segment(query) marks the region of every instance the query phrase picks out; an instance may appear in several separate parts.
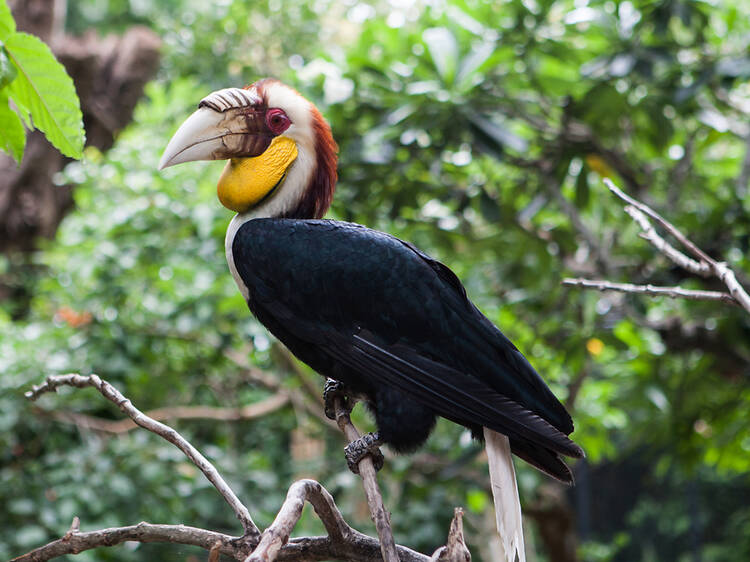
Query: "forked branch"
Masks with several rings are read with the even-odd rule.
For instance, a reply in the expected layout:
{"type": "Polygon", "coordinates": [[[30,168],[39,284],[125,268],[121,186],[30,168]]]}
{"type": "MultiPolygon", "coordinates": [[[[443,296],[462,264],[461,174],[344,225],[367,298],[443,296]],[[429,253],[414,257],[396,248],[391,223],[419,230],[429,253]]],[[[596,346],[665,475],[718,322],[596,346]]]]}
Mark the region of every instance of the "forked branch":
{"type": "MultiPolygon", "coordinates": [[[[135,525],[82,532],[77,516],[63,537],[16,558],[13,562],[38,562],[103,546],[111,546],[128,541],[147,542],[165,542],[197,546],[209,551],[209,561],[218,561],[220,554],[246,562],[309,561],[340,559],[356,562],[375,562],[380,560],[408,562],[469,562],[470,556],[464,542],[460,509],[454,516],[446,546],[439,549],[430,557],[394,543],[375,477],[375,469],[369,456],[362,459],[359,465],[369,503],[377,508],[373,515],[380,534],[382,524],[386,525],[391,545],[386,552],[384,534],[380,535],[380,541],[355,530],[347,524],[328,491],[315,480],[301,480],[291,485],[286,499],[273,523],[261,534],[253,522],[247,509],[231,491],[217,471],[203,455],[173,429],[143,414],[113,386],[96,375],[69,374],[47,377],[45,382],[25,394],[28,399],[33,400],[62,386],[93,387],[115,404],[137,424],[175,444],[206,476],[230,505],[243,525],[244,535],[236,537],[204,529],[179,525],[161,525],[144,522],[135,525]],[[326,529],[329,536],[289,538],[300,517],[305,502],[310,502],[326,529]]],[[[337,422],[350,440],[356,439],[359,435],[349,419],[348,413],[339,402],[337,406],[337,422]]]]}
{"type": "Polygon", "coordinates": [[[127,415],[138,425],[160,436],[176,446],[198,467],[224,498],[233,510],[241,523],[246,537],[256,542],[261,534],[247,509],[223,479],[216,468],[190,443],[172,428],[147,416],[139,410],[123,395],[113,386],[94,374],[86,376],[78,374],[67,374],[65,375],[48,376],[44,383],[35,387],[25,394],[26,398],[33,401],[46,392],[55,392],[60,386],[71,386],[81,388],[94,387],[106,398],[116,404],[121,411],[127,415]]]}
{"type": "Polygon", "coordinates": [[[616,283],[606,280],[577,279],[567,278],[562,281],[564,285],[605,290],[699,300],[716,300],[740,306],[750,313],[750,296],[738,281],[734,272],[723,262],[715,260],[702,250],[676,227],[647,205],[631,197],[618,188],[610,179],[604,179],[605,183],[612,193],[627,203],[625,210],[642,230],[641,236],[648,241],[661,253],[677,265],[690,272],[705,277],[716,277],[727,287],[727,292],[692,290],[679,287],[659,287],[651,285],[640,285],[625,283],[616,283]],[[653,220],[683,246],[687,253],[680,251],[664,239],[651,224],[649,218],[653,220]]]}
{"type": "Polygon", "coordinates": [[[681,298],[691,300],[705,300],[722,301],[727,303],[736,305],[737,301],[728,292],[695,290],[685,289],[678,286],[668,287],[649,285],[642,285],[627,283],[617,283],[604,280],[595,280],[580,278],[565,278],[562,283],[567,286],[576,286],[589,289],[596,289],[602,291],[613,291],[647,295],[654,296],[664,296],[672,298],[681,298]]]}

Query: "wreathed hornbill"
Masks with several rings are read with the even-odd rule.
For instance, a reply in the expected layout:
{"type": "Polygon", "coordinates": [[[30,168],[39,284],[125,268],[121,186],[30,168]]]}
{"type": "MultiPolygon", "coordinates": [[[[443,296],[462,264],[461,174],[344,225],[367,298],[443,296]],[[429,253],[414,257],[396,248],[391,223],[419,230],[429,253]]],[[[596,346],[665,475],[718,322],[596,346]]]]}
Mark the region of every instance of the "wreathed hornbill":
{"type": "Polygon", "coordinates": [[[520,509],[511,452],[560,481],[572,483],[572,475],[560,456],[583,457],[583,451],[567,437],[573,430],[572,419],[520,351],[471,303],[460,281],[450,269],[407,242],[360,225],[321,219],[330,205],[337,177],[337,149],[330,128],[316,108],[296,91],[274,79],[263,79],[245,88],[228,88],[208,94],[170,140],[161,160],[159,169],[186,161],[228,159],[218,183],[218,200],[236,213],[226,234],[226,257],[233,276],[254,315],[301,360],[321,374],[342,384],[348,394],[362,397],[375,417],[378,431],[350,447],[350,465],[383,442],[398,452],[412,451],[425,442],[439,415],[470,429],[476,438],[485,439],[501,540],[508,560],[524,559],[520,509]]]}

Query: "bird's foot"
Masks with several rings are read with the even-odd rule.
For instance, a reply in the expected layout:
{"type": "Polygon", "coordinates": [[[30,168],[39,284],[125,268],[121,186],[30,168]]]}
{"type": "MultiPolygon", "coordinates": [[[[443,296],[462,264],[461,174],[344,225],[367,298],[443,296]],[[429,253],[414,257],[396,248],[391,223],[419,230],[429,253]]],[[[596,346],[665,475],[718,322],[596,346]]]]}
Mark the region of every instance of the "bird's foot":
{"type": "Polygon", "coordinates": [[[359,470],[358,465],[361,459],[368,454],[372,456],[373,463],[376,471],[378,471],[383,467],[384,461],[384,457],[378,446],[383,444],[378,432],[365,434],[348,444],[345,448],[345,455],[350,470],[355,474],[359,474],[359,470]]]}
{"type": "Polygon", "coordinates": [[[323,393],[325,414],[329,419],[336,421],[336,413],[335,402],[336,398],[340,398],[347,413],[351,412],[352,406],[351,401],[348,395],[346,386],[341,382],[327,377],[323,393]]]}

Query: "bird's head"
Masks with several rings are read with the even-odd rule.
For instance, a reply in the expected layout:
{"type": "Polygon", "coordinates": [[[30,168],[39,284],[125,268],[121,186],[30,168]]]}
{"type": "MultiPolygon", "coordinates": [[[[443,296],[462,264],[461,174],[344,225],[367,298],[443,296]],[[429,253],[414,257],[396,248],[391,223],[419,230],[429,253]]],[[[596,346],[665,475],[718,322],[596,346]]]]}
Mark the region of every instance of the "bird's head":
{"type": "Polygon", "coordinates": [[[337,147],[332,137],[330,128],[314,105],[293,89],[274,79],[263,79],[243,89],[229,88],[213,92],[200,101],[198,108],[180,127],[169,142],[159,164],[159,169],[188,161],[228,159],[218,184],[218,197],[224,206],[239,213],[252,212],[255,217],[321,218],[330,205],[337,177],[336,171],[337,147]]]}

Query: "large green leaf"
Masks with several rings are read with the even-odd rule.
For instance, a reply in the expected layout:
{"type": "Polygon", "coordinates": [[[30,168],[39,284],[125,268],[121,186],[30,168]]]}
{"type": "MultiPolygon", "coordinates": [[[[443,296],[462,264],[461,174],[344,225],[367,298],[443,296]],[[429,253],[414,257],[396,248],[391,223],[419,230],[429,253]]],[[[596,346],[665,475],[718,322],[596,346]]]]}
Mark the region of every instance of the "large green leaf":
{"type": "Polygon", "coordinates": [[[0,89],[0,148],[9,154],[20,164],[22,159],[25,145],[25,130],[20,118],[17,113],[10,108],[8,102],[8,96],[6,91],[0,89]]]}
{"type": "Polygon", "coordinates": [[[84,135],[80,105],[72,80],[45,44],[34,36],[23,33],[16,33],[9,36],[5,42],[5,48],[19,74],[9,87],[11,99],[18,105],[29,110],[35,126],[43,132],[51,143],[65,155],[74,158],[80,158],[82,154],[84,135]]]}
{"type": "Polygon", "coordinates": [[[17,74],[15,68],[8,58],[4,48],[0,45],[0,90],[9,85],[15,78],[17,74]]]}
{"type": "Polygon", "coordinates": [[[0,0],[0,41],[4,41],[15,32],[16,28],[14,19],[8,6],[6,0],[0,0]]]}

